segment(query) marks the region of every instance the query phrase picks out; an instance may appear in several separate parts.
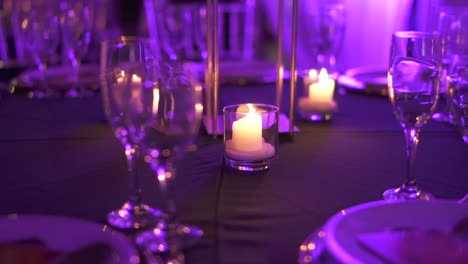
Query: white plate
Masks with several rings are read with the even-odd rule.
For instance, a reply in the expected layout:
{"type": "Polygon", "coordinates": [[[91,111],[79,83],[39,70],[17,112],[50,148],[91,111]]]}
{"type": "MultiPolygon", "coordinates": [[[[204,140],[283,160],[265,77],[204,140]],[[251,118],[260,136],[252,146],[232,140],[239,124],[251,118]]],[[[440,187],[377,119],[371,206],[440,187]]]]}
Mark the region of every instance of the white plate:
{"type": "MultiPolygon", "coordinates": [[[[58,90],[66,90],[71,89],[72,84],[76,84],[87,88],[96,89],[99,85],[99,70],[98,65],[82,65],[79,69],[78,80],[74,79],[72,67],[65,67],[61,66],[55,67],[51,67],[46,70],[46,76],[47,84],[50,88],[58,90]]],[[[31,69],[23,72],[14,80],[14,84],[19,89],[33,89],[37,87],[41,79],[41,72],[35,69],[31,69]]]]}
{"type": "Polygon", "coordinates": [[[366,233],[381,232],[401,228],[417,228],[423,230],[435,229],[445,233],[450,233],[455,225],[464,218],[468,217],[468,205],[445,200],[436,200],[434,201],[399,201],[395,202],[381,201],[372,202],[359,205],[343,210],[329,219],[324,227],[325,237],[324,241],[327,249],[339,262],[348,264],[359,263],[383,263],[379,259],[361,246],[358,242],[358,236],[366,233]]]}
{"type": "Polygon", "coordinates": [[[139,262],[138,253],[127,238],[106,226],[93,223],[82,220],[70,218],[54,216],[28,215],[10,215],[8,216],[0,217],[0,242],[10,242],[31,239],[39,239],[49,250],[64,253],[71,252],[85,246],[95,243],[104,243],[108,245],[112,248],[112,257],[113,263],[126,264],[135,264],[139,262]]]}
{"type": "Polygon", "coordinates": [[[361,67],[353,68],[348,70],[338,77],[337,84],[347,89],[354,91],[362,92],[366,94],[374,94],[379,95],[388,96],[387,85],[387,67],[383,66],[363,66],[361,67]]]}

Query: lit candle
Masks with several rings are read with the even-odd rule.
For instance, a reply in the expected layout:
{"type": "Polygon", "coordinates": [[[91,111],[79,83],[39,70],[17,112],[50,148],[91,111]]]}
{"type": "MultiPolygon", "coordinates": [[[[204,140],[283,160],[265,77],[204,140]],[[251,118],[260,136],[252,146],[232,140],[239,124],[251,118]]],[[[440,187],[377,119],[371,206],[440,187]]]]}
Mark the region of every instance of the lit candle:
{"type": "Polygon", "coordinates": [[[298,107],[302,110],[308,112],[325,112],[334,111],[336,107],[336,104],[333,99],[333,95],[335,86],[334,80],[329,77],[326,69],[322,68],[317,79],[316,75],[316,71],[314,70],[309,71],[309,76],[305,78],[304,83],[308,91],[308,96],[299,98],[298,107]]]}
{"type": "Polygon", "coordinates": [[[240,107],[236,110],[237,115],[241,114],[244,116],[232,123],[232,138],[226,141],[226,152],[229,157],[237,160],[252,161],[261,160],[275,156],[275,149],[272,144],[265,142],[262,136],[263,125],[262,116],[262,112],[258,112],[252,104],[247,104],[240,107]]]}
{"type": "Polygon", "coordinates": [[[329,102],[333,101],[333,95],[335,84],[334,80],[329,78],[326,69],[322,68],[318,77],[318,82],[313,83],[309,85],[309,98],[314,102],[329,102]]]}
{"type": "Polygon", "coordinates": [[[262,120],[261,116],[257,113],[255,113],[255,109],[251,104],[247,104],[249,111],[246,115],[238,120],[233,122],[232,127],[232,141],[233,147],[240,151],[254,151],[262,148],[262,120]]]}

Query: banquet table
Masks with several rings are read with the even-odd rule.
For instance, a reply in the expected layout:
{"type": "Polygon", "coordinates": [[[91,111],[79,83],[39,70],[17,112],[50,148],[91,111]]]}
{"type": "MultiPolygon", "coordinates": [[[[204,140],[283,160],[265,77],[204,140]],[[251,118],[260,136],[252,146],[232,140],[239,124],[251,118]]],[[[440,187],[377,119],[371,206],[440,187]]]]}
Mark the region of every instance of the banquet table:
{"type": "MultiPolygon", "coordinates": [[[[202,128],[196,143],[197,150],[188,153],[177,162],[176,195],[177,209],[182,222],[198,226],[204,230],[204,236],[198,243],[185,251],[187,264],[203,263],[236,264],[297,263],[300,243],[310,234],[325,223],[327,219],[342,209],[366,202],[382,199],[382,191],[403,183],[405,168],[404,135],[392,112],[388,97],[346,91],[335,96],[339,109],[330,122],[312,123],[295,118],[295,125],[300,130],[292,135],[286,133],[279,136],[278,156],[268,170],[259,172],[243,172],[234,170],[224,165],[222,136],[214,138],[202,128]]],[[[11,95],[0,100],[0,169],[0,214],[60,215],[105,224],[106,213],[122,205],[129,192],[129,180],[122,146],[113,135],[104,115],[100,95],[77,98],[55,98],[31,99],[18,95],[11,95]]],[[[419,185],[439,198],[458,199],[468,192],[468,148],[454,128],[447,124],[430,121],[422,130],[416,161],[416,172],[419,185]]],[[[220,89],[220,106],[243,102],[274,102],[274,85],[260,85],[255,87],[226,86],[220,89]]],[[[156,180],[147,166],[141,160],[140,167],[144,201],[156,208],[162,207],[156,180]]],[[[289,96],[287,90],[284,95],[285,102],[281,109],[288,109],[286,101],[289,96]]]]}

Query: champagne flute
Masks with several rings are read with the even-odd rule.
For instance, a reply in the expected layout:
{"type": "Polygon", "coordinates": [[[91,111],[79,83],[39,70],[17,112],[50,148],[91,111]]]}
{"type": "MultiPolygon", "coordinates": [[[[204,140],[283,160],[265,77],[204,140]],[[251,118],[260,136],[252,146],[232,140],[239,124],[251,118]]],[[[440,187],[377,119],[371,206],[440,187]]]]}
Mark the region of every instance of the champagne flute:
{"type": "Polygon", "coordinates": [[[401,31],[393,34],[391,43],[390,62],[388,73],[388,83],[389,97],[393,108],[393,112],[402,127],[404,131],[406,142],[406,157],[407,161],[406,178],[405,182],[400,187],[388,190],[383,193],[384,199],[415,199],[430,200],[433,196],[429,193],[425,192],[417,186],[414,171],[414,165],[421,127],[429,120],[436,106],[439,96],[441,52],[440,44],[440,40],[437,34],[424,32],[406,31],[401,31]]]}
{"type": "MultiPolygon", "coordinates": [[[[204,234],[201,229],[179,223],[176,213],[176,204],[174,198],[174,181],[176,174],[175,161],[183,155],[193,144],[193,140],[198,133],[203,109],[201,102],[202,87],[192,77],[184,64],[177,62],[163,62],[161,66],[161,83],[152,87],[152,100],[150,105],[145,105],[149,100],[142,100],[143,109],[151,110],[152,118],[147,122],[141,142],[145,160],[153,171],[158,182],[165,204],[165,214],[153,230],[145,231],[138,236],[136,240],[138,244],[155,252],[164,252],[181,263],[180,250],[190,245],[199,239],[204,234]]],[[[134,110],[135,119],[141,119],[142,113],[134,110]]]]}
{"type": "Polygon", "coordinates": [[[141,188],[136,163],[140,157],[140,150],[137,139],[129,136],[131,131],[128,125],[124,102],[129,98],[133,98],[138,95],[127,94],[128,86],[141,84],[141,77],[129,73],[127,68],[129,64],[140,63],[156,60],[154,42],[149,40],[130,37],[120,37],[122,38],[104,41],[101,46],[101,77],[102,83],[101,88],[104,110],[114,134],[124,147],[124,151],[127,162],[131,185],[131,193],[127,200],[119,209],[110,212],[107,216],[108,223],[112,226],[121,229],[138,229],[152,227],[157,223],[162,214],[159,210],[155,210],[142,201],[141,192],[141,188]]]}

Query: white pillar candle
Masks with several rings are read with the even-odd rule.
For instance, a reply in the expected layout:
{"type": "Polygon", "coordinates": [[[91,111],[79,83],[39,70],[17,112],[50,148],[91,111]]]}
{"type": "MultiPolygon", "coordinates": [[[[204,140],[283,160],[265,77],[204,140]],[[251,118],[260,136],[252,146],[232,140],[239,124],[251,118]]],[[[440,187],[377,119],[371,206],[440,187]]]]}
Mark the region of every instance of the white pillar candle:
{"type": "Polygon", "coordinates": [[[256,151],[262,148],[263,141],[262,136],[262,119],[260,114],[255,113],[255,109],[251,104],[247,104],[249,111],[246,115],[238,120],[233,122],[232,127],[232,144],[235,149],[239,151],[256,151]]]}
{"type": "Polygon", "coordinates": [[[318,82],[313,83],[309,85],[309,92],[308,96],[312,102],[323,103],[329,103],[333,101],[333,95],[335,84],[334,80],[329,78],[327,72],[325,68],[322,68],[318,77],[318,82]]]}

